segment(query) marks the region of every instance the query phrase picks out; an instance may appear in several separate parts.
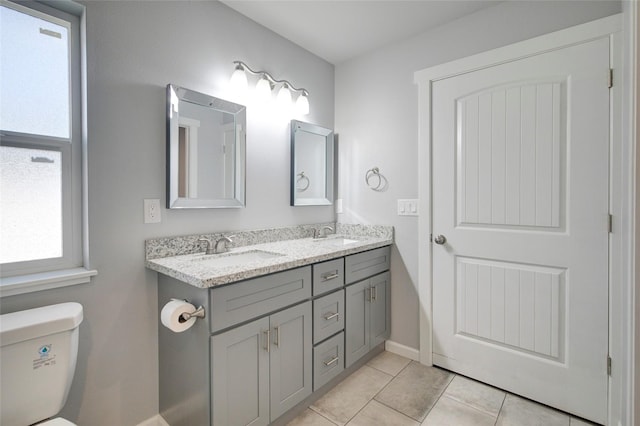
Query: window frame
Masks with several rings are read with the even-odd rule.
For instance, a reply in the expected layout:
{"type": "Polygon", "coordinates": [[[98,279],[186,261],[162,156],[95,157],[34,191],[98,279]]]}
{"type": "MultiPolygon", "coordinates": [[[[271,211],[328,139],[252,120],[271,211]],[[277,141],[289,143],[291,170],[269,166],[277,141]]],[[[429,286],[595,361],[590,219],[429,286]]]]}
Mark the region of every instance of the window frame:
{"type": "Polygon", "coordinates": [[[62,138],[7,131],[1,131],[0,145],[24,148],[35,148],[60,152],[61,158],[62,236],[63,254],[60,258],[40,259],[2,264],[0,271],[0,297],[87,282],[98,272],[89,268],[88,245],[87,188],[86,73],[86,20],[84,7],[71,1],[45,1],[41,2],[29,1],[18,3],[6,0],[0,0],[0,5],[65,26],[69,27],[69,79],[70,97],[69,138],[62,138]]]}

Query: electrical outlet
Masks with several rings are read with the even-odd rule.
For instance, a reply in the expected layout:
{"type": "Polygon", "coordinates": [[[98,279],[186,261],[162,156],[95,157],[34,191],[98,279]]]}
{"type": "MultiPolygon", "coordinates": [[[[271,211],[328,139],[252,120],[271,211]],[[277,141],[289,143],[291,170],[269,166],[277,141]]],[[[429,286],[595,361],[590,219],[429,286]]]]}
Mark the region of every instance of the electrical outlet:
{"type": "Polygon", "coordinates": [[[161,223],[161,216],[160,199],[143,199],[144,211],[144,223],[161,223]]]}
{"type": "Polygon", "coordinates": [[[335,210],[336,214],[342,214],[343,212],[343,199],[336,199],[335,204],[335,210]]]}

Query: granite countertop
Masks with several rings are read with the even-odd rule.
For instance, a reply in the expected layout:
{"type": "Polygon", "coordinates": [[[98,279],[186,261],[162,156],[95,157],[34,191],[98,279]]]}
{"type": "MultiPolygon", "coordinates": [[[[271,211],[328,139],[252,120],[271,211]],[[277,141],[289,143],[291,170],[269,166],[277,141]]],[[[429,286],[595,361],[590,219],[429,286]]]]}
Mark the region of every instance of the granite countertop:
{"type": "Polygon", "coordinates": [[[207,255],[201,252],[156,258],[147,258],[145,267],[200,288],[207,288],[307,265],[393,244],[393,231],[391,227],[377,227],[377,231],[381,228],[388,232],[369,232],[360,224],[359,226],[338,226],[336,235],[330,235],[325,239],[301,238],[246,245],[232,249],[223,254],[207,255]],[[232,259],[228,265],[217,265],[207,264],[208,259],[232,258],[239,254],[250,252],[247,256],[257,255],[266,257],[236,264],[232,259]],[[349,240],[344,242],[343,237],[349,240]]]}

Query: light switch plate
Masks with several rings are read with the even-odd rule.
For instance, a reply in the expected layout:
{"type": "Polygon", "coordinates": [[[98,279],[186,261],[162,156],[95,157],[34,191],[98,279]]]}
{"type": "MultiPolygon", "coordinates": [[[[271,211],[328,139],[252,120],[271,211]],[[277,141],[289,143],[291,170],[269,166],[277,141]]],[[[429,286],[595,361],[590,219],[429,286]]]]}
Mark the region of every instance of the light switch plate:
{"type": "Polygon", "coordinates": [[[161,223],[161,216],[160,199],[143,199],[144,211],[144,223],[161,223]]]}
{"type": "Polygon", "coordinates": [[[335,204],[335,210],[336,214],[342,214],[343,212],[343,199],[339,198],[341,199],[336,199],[335,204]]]}
{"type": "Polygon", "coordinates": [[[397,211],[399,216],[418,216],[419,212],[418,211],[418,199],[397,199],[397,211]]]}

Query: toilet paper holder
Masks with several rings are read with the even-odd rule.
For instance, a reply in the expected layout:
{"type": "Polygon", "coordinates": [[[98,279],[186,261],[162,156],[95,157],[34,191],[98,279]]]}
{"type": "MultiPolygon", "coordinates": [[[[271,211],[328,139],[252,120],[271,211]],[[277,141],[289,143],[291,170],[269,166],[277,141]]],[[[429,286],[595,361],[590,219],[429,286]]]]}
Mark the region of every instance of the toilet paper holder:
{"type": "MultiPolygon", "coordinates": [[[[193,317],[203,319],[206,317],[205,310],[203,306],[199,306],[194,312],[189,313],[185,312],[181,314],[179,321],[181,322],[185,322],[192,318],[193,317]]],[[[171,300],[183,301],[189,303],[188,300],[184,299],[178,299],[172,298],[171,300]]]]}

